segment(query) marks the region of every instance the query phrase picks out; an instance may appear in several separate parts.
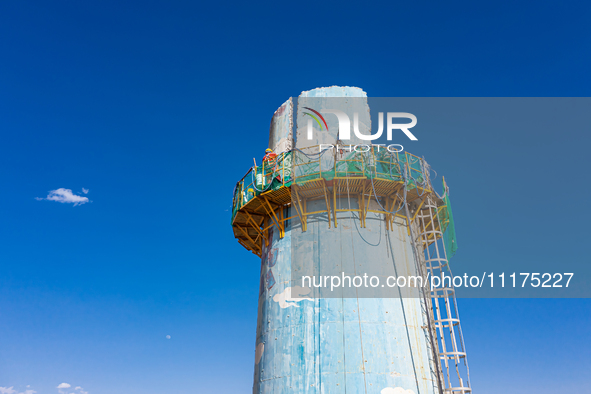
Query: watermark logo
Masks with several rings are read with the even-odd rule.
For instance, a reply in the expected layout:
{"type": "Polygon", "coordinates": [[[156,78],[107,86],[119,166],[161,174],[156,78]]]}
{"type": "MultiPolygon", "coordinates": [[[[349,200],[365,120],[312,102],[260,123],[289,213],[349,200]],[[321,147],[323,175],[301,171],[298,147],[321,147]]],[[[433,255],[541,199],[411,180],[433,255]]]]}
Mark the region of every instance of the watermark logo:
{"type": "MultiPolygon", "coordinates": [[[[351,124],[349,116],[344,111],[333,109],[323,109],[320,112],[308,107],[303,107],[310,112],[304,112],[304,114],[310,117],[307,124],[307,140],[313,140],[313,121],[316,121],[321,131],[329,129],[326,121],[322,114],[332,114],[337,117],[339,126],[338,135],[340,140],[347,140],[351,139],[351,124]]],[[[387,121],[386,128],[388,141],[392,140],[393,130],[401,130],[409,139],[414,141],[419,140],[408,130],[417,125],[417,120],[416,116],[410,113],[400,112],[388,112],[386,116],[387,121]],[[394,123],[393,120],[402,118],[410,119],[410,123],[394,123]]],[[[353,121],[353,131],[356,137],[365,141],[372,141],[381,137],[384,130],[384,113],[379,111],[378,118],[378,129],[376,133],[367,135],[360,132],[359,127],[359,115],[355,111],[353,121]]]]}
{"type": "MultiPolygon", "coordinates": [[[[328,130],[328,126],[326,121],[322,115],[317,111],[313,109],[308,107],[303,107],[306,109],[314,113],[315,114],[312,114],[308,112],[304,112],[304,115],[307,115],[314,119],[317,123],[318,124],[321,131],[323,130],[322,124],[325,124],[324,125],[327,131],[328,130]],[[322,123],[320,122],[319,117],[322,121],[322,123]]],[[[309,119],[308,124],[308,140],[312,139],[311,128],[312,130],[312,119],[309,119]]]]}

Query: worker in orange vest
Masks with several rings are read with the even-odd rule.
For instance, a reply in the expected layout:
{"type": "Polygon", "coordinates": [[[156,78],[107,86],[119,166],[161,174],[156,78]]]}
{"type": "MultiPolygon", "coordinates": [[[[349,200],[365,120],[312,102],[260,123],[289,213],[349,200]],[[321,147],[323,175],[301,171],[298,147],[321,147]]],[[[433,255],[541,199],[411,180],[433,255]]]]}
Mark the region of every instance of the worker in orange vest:
{"type": "Polygon", "coordinates": [[[267,148],[265,152],[266,152],[265,157],[264,155],[263,161],[270,161],[274,160],[277,156],[277,154],[273,152],[273,150],[269,148],[267,148]]]}
{"type": "MultiPolygon", "coordinates": [[[[276,167],[277,163],[275,163],[276,157],[277,159],[277,154],[273,152],[273,150],[269,148],[267,148],[265,152],[266,153],[263,159],[263,164],[265,164],[265,167],[270,168],[267,170],[265,170],[265,174],[268,171],[274,172],[276,168],[270,169],[271,166],[276,167]],[[267,162],[266,164],[264,163],[267,162]]],[[[280,180],[280,175],[277,175],[276,179],[280,180]]],[[[271,179],[267,178],[267,183],[272,181],[271,179]]],[[[272,174],[267,174],[267,176],[268,176],[272,174]]]]}

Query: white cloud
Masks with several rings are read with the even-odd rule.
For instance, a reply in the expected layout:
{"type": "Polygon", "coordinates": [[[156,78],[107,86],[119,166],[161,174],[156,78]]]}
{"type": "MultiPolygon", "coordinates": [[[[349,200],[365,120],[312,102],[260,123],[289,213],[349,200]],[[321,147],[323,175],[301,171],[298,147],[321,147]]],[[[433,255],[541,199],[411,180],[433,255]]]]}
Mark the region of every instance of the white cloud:
{"type": "MultiPolygon", "coordinates": [[[[34,390],[30,389],[28,389],[23,392],[17,393],[17,390],[14,389],[12,385],[11,387],[0,387],[0,394],[33,394],[38,393],[34,390]]],[[[30,387],[30,385],[27,385],[27,387],[30,387]]]]}
{"type": "Polygon", "coordinates": [[[43,200],[54,201],[62,203],[73,203],[75,207],[77,205],[81,205],[89,202],[89,199],[86,197],[73,194],[71,189],[60,188],[55,190],[51,190],[46,198],[41,198],[37,197],[36,200],[43,200]]]}
{"type": "MultiPolygon", "coordinates": [[[[88,394],[88,392],[84,390],[81,386],[76,386],[73,390],[77,391],[75,392],[70,392],[70,390],[66,390],[71,388],[73,386],[68,383],[63,383],[59,384],[56,388],[57,388],[59,393],[62,394],[88,394]]],[[[30,392],[21,393],[17,393],[20,394],[32,394],[37,393],[33,391],[34,392],[28,393],[30,392]]]]}
{"type": "MultiPolygon", "coordinates": [[[[59,393],[62,394],[68,394],[68,390],[65,390],[71,387],[72,386],[68,383],[64,383],[66,382],[60,384],[55,388],[57,388],[59,393]]],[[[84,394],[88,394],[86,393],[81,391],[80,393],[84,394]]],[[[74,393],[69,393],[72,394],[74,393]]]]}
{"type": "Polygon", "coordinates": [[[85,194],[88,194],[89,190],[90,189],[82,188],[82,192],[85,194]]]}

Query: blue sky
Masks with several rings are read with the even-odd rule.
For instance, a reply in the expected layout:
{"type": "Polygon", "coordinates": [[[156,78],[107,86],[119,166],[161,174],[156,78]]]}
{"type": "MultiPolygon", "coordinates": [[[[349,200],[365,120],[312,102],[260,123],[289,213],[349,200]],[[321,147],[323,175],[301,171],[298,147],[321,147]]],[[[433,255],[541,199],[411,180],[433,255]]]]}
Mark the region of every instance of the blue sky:
{"type": "MultiPolygon", "coordinates": [[[[266,147],[270,119],[275,109],[289,97],[319,86],[344,85],[361,87],[372,96],[589,96],[591,47],[588,25],[591,6],[583,2],[544,2],[528,3],[469,2],[421,4],[382,2],[223,2],[1,2],[0,6],[0,174],[4,191],[0,195],[0,387],[43,394],[86,391],[90,394],[215,393],[250,393],[252,386],[259,260],[234,241],[229,223],[232,188],[266,147]],[[39,199],[62,187],[90,200],[80,206],[39,199]],[[63,382],[72,388],[56,388],[63,382]]],[[[589,390],[590,300],[496,300],[460,299],[459,305],[469,354],[473,385],[482,393],[551,393],[589,390]]],[[[513,224],[521,214],[509,211],[516,203],[500,196],[491,178],[475,179],[474,174],[489,169],[499,147],[476,132],[467,138],[440,138],[441,150],[454,152],[433,157],[438,172],[449,178],[460,247],[456,258],[459,265],[506,249],[526,260],[530,250],[544,248],[552,258],[589,260],[583,248],[588,235],[588,208],[573,216],[570,204],[589,195],[588,174],[553,174],[549,183],[536,183],[541,215],[526,214],[531,232],[513,224]],[[474,161],[471,166],[461,165],[456,158],[464,153],[474,161]],[[488,222],[477,214],[483,202],[487,206],[488,222]],[[503,242],[481,236],[481,229],[503,242]],[[555,177],[566,175],[565,188],[555,177]]],[[[498,153],[515,157],[522,151],[542,168],[547,147],[558,143],[558,152],[579,168],[589,168],[589,133],[561,131],[555,135],[540,136],[526,130],[511,149],[498,153]]],[[[513,179],[504,179],[508,186],[524,187],[513,179]]],[[[499,162],[499,172],[512,164],[499,162]]],[[[512,137],[500,134],[501,143],[512,137]]]]}

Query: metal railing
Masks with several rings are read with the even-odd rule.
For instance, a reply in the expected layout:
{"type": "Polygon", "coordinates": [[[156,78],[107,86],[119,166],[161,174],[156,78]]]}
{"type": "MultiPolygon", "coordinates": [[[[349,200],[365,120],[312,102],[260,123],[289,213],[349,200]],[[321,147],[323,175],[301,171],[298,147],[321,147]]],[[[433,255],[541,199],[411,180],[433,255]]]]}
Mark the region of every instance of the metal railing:
{"type": "Polygon", "coordinates": [[[317,145],[281,153],[273,160],[266,160],[259,166],[253,166],[237,184],[234,191],[232,221],[240,209],[255,197],[268,191],[289,186],[293,183],[300,185],[321,179],[329,180],[343,178],[355,178],[401,182],[406,180],[408,189],[418,188],[422,193],[432,190],[429,179],[429,167],[425,160],[408,152],[390,152],[385,147],[377,145],[365,145],[367,151],[356,151],[349,147],[340,147],[346,149],[332,149],[319,151],[321,146],[317,145]]]}

